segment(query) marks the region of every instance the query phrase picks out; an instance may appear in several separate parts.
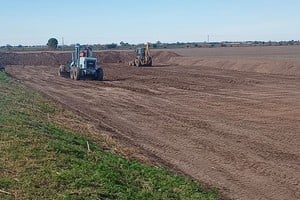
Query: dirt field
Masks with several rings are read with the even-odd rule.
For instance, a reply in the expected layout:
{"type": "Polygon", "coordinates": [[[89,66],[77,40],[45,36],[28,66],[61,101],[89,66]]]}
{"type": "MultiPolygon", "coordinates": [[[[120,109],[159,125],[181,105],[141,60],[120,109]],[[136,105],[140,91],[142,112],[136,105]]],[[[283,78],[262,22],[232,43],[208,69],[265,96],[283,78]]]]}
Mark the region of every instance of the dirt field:
{"type": "Polygon", "coordinates": [[[57,66],[54,66],[59,60],[49,62],[49,66],[28,66],[29,62],[35,64],[41,57],[30,54],[31,59],[25,56],[17,62],[19,56],[13,55],[15,61],[18,66],[7,67],[6,71],[27,85],[49,96],[69,108],[87,117],[101,129],[109,130],[113,136],[141,148],[165,161],[176,168],[202,182],[217,187],[227,198],[238,199],[270,199],[274,200],[293,199],[300,199],[300,47],[253,47],[251,48],[235,48],[174,50],[178,54],[167,52],[154,52],[155,67],[142,68],[130,67],[123,63],[131,57],[125,53],[118,53],[118,63],[111,64],[104,62],[105,81],[75,81],[57,76],[57,66]]]}

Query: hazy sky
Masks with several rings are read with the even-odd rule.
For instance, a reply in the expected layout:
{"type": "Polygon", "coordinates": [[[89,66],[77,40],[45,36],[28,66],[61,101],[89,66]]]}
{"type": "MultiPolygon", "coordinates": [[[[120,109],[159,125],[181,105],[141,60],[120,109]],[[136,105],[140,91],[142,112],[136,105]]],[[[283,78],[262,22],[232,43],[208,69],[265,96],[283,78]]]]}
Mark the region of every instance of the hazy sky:
{"type": "Polygon", "coordinates": [[[80,0],[0,0],[0,16],[1,22],[0,45],[33,45],[46,44],[50,36],[58,39],[60,43],[63,37],[65,44],[80,43],[84,44],[111,43],[118,43],[122,41],[132,43],[143,43],[147,41],[154,42],[159,41],[163,42],[192,41],[202,42],[207,40],[207,35],[210,35],[210,41],[234,41],[257,40],[272,41],[287,40],[300,40],[300,0],[294,0],[90,0],[86,1],[80,0]]]}

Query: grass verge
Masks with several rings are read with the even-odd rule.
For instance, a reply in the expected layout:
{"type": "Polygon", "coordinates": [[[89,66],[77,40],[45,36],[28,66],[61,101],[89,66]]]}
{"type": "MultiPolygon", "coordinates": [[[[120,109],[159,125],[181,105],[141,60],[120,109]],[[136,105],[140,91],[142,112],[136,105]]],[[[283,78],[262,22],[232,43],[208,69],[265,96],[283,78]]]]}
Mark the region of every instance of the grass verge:
{"type": "Polygon", "coordinates": [[[94,143],[91,138],[74,133],[63,128],[48,118],[59,112],[59,108],[52,106],[44,98],[0,72],[0,195],[0,199],[210,199],[217,199],[216,190],[204,191],[199,184],[188,178],[173,174],[164,168],[146,165],[137,161],[131,161],[113,153],[103,150],[99,144],[94,143]]]}

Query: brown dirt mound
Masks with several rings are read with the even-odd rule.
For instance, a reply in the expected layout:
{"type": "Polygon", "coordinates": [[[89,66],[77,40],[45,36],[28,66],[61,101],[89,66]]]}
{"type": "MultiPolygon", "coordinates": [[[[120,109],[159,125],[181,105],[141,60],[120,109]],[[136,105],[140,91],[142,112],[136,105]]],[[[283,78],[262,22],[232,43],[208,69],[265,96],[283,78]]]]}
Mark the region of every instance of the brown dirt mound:
{"type": "Polygon", "coordinates": [[[293,75],[300,76],[300,46],[296,45],[297,46],[275,46],[263,47],[259,46],[255,47],[238,47],[228,48],[230,47],[222,48],[199,48],[177,49],[171,50],[183,57],[179,58],[172,58],[171,63],[180,65],[181,66],[187,65],[200,67],[203,66],[211,67],[221,69],[234,70],[238,71],[255,72],[269,74],[293,75]]]}
{"type": "MultiPolygon", "coordinates": [[[[0,65],[6,66],[7,65],[19,65],[40,66],[56,66],[69,63],[71,59],[71,52],[29,52],[27,53],[4,53],[0,54],[0,65]]],[[[126,63],[134,59],[135,56],[134,51],[102,51],[100,52],[94,52],[94,56],[98,59],[100,63],[126,63]]],[[[155,51],[153,54],[154,58],[154,62],[159,63],[163,63],[169,61],[173,57],[178,56],[176,53],[170,52],[155,51]]]]}
{"type": "Polygon", "coordinates": [[[181,57],[174,57],[170,59],[170,64],[177,64],[183,66],[199,66],[199,67],[203,66],[222,69],[229,70],[245,71],[250,72],[254,72],[272,74],[292,75],[299,76],[300,74],[300,62],[293,60],[275,59],[237,59],[215,58],[203,58],[181,57]]]}
{"type": "Polygon", "coordinates": [[[154,51],[153,54],[153,58],[154,62],[159,63],[169,63],[169,61],[173,58],[180,57],[177,53],[169,51],[154,51]]]}
{"type": "MultiPolygon", "coordinates": [[[[230,48],[222,49],[217,48],[213,49],[187,49],[160,51],[162,50],[153,50],[152,53],[155,65],[163,64],[184,66],[209,67],[221,69],[262,73],[271,74],[277,74],[299,76],[300,74],[300,61],[299,57],[300,49],[278,48],[248,48],[244,49],[230,48]],[[243,54],[239,54],[240,50],[243,54]]],[[[58,66],[58,65],[70,63],[71,57],[71,52],[26,52],[16,53],[0,53],[0,66],[13,65],[48,66],[58,66]]],[[[129,50],[127,51],[106,51],[94,52],[94,56],[98,59],[100,63],[127,63],[135,58],[134,50],[129,50]]]]}
{"type": "Polygon", "coordinates": [[[70,53],[64,53],[44,52],[40,52],[38,53],[4,53],[0,54],[0,64],[4,65],[21,65],[42,66],[56,66],[58,65],[67,63],[71,58],[71,57],[70,53]]]}
{"type": "Polygon", "coordinates": [[[126,51],[104,51],[102,52],[98,52],[94,53],[94,55],[100,62],[101,63],[125,63],[132,59],[134,56],[134,52],[126,51]]]}

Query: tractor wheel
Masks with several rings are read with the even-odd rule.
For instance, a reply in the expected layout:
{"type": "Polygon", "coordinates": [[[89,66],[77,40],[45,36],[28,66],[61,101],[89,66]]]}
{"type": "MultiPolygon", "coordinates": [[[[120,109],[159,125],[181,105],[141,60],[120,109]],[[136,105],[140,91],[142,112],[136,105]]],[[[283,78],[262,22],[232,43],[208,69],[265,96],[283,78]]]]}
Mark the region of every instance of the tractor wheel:
{"type": "Polygon", "coordinates": [[[130,61],[129,64],[129,66],[135,66],[135,61],[130,61]]]}
{"type": "Polygon", "coordinates": [[[135,61],[135,66],[140,67],[140,62],[137,58],[135,61]]]}
{"type": "Polygon", "coordinates": [[[62,72],[61,67],[60,65],[58,72],[58,76],[62,77],[62,72]]]}
{"type": "Polygon", "coordinates": [[[65,70],[65,66],[64,65],[60,65],[58,72],[58,74],[61,78],[62,77],[65,75],[66,71],[65,70]]]}
{"type": "Polygon", "coordinates": [[[70,77],[73,81],[74,77],[74,68],[71,68],[70,73],[70,77]]]}
{"type": "Polygon", "coordinates": [[[97,68],[96,75],[95,79],[101,81],[103,81],[103,72],[102,68],[99,68],[98,70],[97,68]]]}
{"type": "Polygon", "coordinates": [[[80,78],[80,69],[77,67],[75,67],[74,72],[74,76],[73,74],[74,80],[79,80],[80,78]]]}

